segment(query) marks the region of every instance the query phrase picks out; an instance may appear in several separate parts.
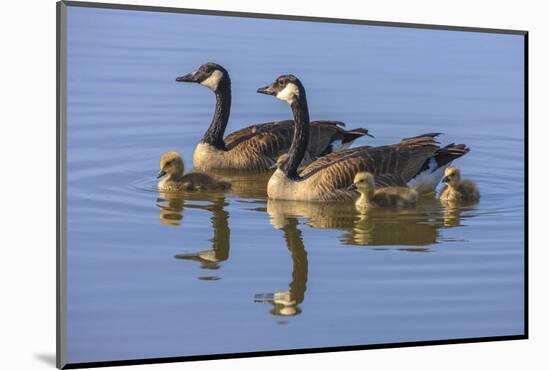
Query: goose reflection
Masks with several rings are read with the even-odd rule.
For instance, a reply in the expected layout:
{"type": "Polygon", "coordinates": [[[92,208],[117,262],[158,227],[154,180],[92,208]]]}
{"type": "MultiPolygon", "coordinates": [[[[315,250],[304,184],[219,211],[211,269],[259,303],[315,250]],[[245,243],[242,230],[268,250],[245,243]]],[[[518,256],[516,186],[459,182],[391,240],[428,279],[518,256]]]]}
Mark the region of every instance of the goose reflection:
{"type": "Polygon", "coordinates": [[[232,186],[228,193],[235,197],[249,199],[249,198],[260,199],[267,199],[267,184],[272,174],[272,171],[268,171],[256,173],[251,173],[232,170],[212,170],[211,173],[231,180],[232,186]]]}
{"type": "Polygon", "coordinates": [[[270,313],[277,316],[294,316],[303,312],[299,306],[304,300],[307,283],[308,273],[308,257],[304,247],[301,232],[297,227],[299,221],[295,218],[286,218],[281,224],[281,228],[284,232],[284,237],[287,247],[291,254],[292,262],[292,277],[288,290],[265,294],[255,294],[255,302],[268,303],[272,305],[270,313]]]}
{"type": "MultiPolygon", "coordinates": [[[[200,209],[212,212],[211,222],[213,233],[211,241],[212,248],[194,253],[178,254],[174,257],[180,259],[196,261],[200,263],[202,268],[209,269],[217,269],[220,267],[219,262],[226,261],[229,257],[230,243],[230,231],[228,223],[229,214],[224,208],[227,204],[226,200],[223,194],[187,193],[165,193],[161,192],[158,201],[161,223],[173,226],[179,225],[183,218],[183,214],[184,208],[193,209],[200,209]],[[192,201],[208,201],[206,205],[190,203],[192,201]]],[[[206,277],[202,279],[211,280],[215,279],[206,277]]]]}
{"type": "Polygon", "coordinates": [[[269,199],[267,203],[267,211],[271,218],[271,223],[276,227],[280,227],[286,217],[304,217],[308,219],[305,223],[311,227],[321,229],[332,229],[344,231],[340,237],[342,244],[360,246],[412,246],[398,249],[408,251],[427,251],[427,248],[420,248],[436,243],[439,235],[438,229],[443,226],[441,218],[441,207],[435,199],[422,199],[416,208],[406,209],[390,209],[378,208],[372,209],[365,213],[357,213],[354,203],[326,203],[273,200],[269,199]]]}

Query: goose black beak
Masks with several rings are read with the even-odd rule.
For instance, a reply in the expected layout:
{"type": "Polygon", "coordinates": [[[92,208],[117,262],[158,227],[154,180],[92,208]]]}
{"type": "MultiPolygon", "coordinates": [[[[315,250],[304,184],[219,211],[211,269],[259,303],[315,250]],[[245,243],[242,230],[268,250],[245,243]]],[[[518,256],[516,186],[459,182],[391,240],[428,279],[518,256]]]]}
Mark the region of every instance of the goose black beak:
{"type": "Polygon", "coordinates": [[[199,82],[196,76],[196,73],[194,72],[176,78],[176,82],[192,82],[197,83],[199,82]]]}
{"type": "Polygon", "coordinates": [[[355,183],[352,183],[351,185],[346,188],[346,190],[350,191],[357,190],[357,187],[355,183]]]}
{"type": "Polygon", "coordinates": [[[157,177],[157,179],[164,177],[166,174],[167,173],[163,170],[162,170],[160,171],[159,171],[156,177],[157,177]]]}
{"type": "Polygon", "coordinates": [[[257,94],[258,93],[269,95],[276,95],[276,92],[272,85],[267,85],[269,86],[262,87],[257,90],[257,94]]]}

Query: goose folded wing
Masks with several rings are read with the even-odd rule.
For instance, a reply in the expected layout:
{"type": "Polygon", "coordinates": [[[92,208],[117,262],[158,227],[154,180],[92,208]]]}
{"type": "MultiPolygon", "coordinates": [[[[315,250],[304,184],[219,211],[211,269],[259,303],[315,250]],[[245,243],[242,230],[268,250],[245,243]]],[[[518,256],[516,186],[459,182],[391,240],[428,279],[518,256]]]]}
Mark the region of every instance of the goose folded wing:
{"type": "Polygon", "coordinates": [[[362,171],[372,172],[377,180],[377,186],[402,186],[419,173],[427,159],[431,158],[439,148],[435,140],[436,134],[427,134],[416,137],[404,139],[398,144],[376,147],[359,147],[339,152],[329,154],[317,160],[302,170],[300,175],[306,178],[312,176],[321,171],[318,181],[329,191],[333,189],[340,189],[348,187],[353,181],[355,174],[362,171]]]}
{"type": "MultiPolygon", "coordinates": [[[[294,121],[290,120],[270,122],[253,125],[236,131],[227,136],[224,141],[228,151],[240,145],[245,145],[249,147],[253,150],[275,159],[280,155],[288,151],[290,147],[294,133],[294,121]]],[[[342,127],[346,124],[338,121],[313,121],[310,127],[310,136],[306,158],[315,158],[325,153],[334,141],[341,141],[345,138],[346,132],[342,127]]]]}

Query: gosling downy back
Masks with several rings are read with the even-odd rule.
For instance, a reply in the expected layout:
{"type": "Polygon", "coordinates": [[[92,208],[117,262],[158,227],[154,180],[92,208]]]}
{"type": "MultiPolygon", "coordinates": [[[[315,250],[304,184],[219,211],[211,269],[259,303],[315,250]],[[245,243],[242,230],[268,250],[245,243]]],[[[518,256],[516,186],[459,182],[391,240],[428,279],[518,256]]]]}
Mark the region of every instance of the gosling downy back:
{"type": "MultiPolygon", "coordinates": [[[[223,137],[229,119],[231,103],[231,82],[228,71],[220,65],[213,63],[206,63],[197,70],[184,76],[178,77],[175,81],[197,83],[202,85],[213,91],[216,97],[214,116],[210,125],[194,152],[193,160],[195,168],[204,171],[212,169],[230,169],[250,171],[266,171],[275,163],[277,157],[288,150],[291,144],[295,123],[291,120],[256,124],[236,131],[224,138],[223,137]]],[[[315,121],[311,123],[311,136],[303,160],[305,164],[309,163],[320,156],[349,147],[357,138],[368,135],[368,130],[361,128],[350,130],[344,130],[345,124],[339,121],[326,121],[315,121]]]]}

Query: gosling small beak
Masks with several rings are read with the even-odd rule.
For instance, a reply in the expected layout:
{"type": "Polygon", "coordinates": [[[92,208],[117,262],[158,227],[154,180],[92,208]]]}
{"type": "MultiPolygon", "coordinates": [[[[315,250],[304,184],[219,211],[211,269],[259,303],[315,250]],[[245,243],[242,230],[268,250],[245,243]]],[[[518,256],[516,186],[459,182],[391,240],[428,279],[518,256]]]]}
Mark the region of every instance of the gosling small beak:
{"type": "Polygon", "coordinates": [[[176,78],[176,82],[192,82],[197,83],[199,82],[196,76],[196,72],[193,72],[176,78]]]}
{"type": "Polygon", "coordinates": [[[164,177],[166,174],[167,173],[163,170],[160,170],[157,175],[157,177],[156,175],[157,179],[164,177]]]}
{"type": "Polygon", "coordinates": [[[357,190],[357,187],[355,183],[353,183],[349,186],[348,186],[346,190],[350,191],[355,190],[357,190]]]}
{"type": "Polygon", "coordinates": [[[276,95],[276,92],[272,85],[267,85],[269,86],[262,87],[257,90],[257,94],[258,93],[269,95],[276,95]]]}
{"type": "Polygon", "coordinates": [[[448,183],[450,180],[448,176],[445,176],[442,180],[443,183],[448,183]]]}

